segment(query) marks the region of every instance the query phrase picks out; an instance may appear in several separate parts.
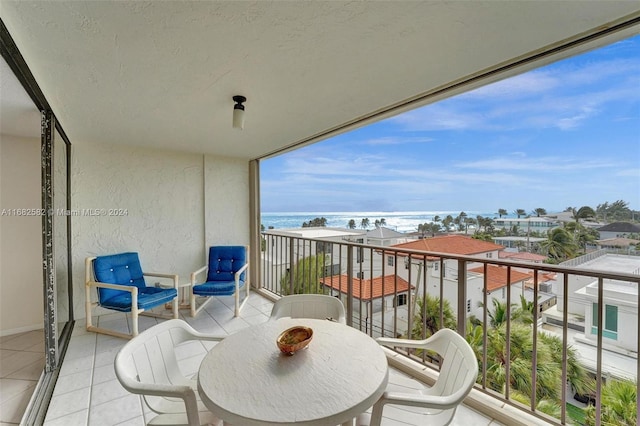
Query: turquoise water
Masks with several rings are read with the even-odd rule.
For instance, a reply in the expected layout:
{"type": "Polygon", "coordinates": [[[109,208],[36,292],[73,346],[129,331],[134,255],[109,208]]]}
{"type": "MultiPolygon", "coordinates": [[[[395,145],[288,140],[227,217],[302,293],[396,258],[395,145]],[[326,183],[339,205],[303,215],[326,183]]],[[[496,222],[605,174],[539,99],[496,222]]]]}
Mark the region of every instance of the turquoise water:
{"type": "MultiPolygon", "coordinates": [[[[459,215],[460,211],[425,211],[421,212],[278,212],[262,213],[261,220],[262,225],[266,228],[272,227],[276,229],[289,228],[299,228],[304,223],[319,217],[327,218],[327,227],[337,227],[346,228],[348,223],[351,219],[355,220],[357,229],[361,229],[360,225],[363,218],[368,218],[370,223],[369,229],[373,229],[375,221],[384,218],[386,223],[386,227],[402,232],[409,232],[416,231],[419,224],[431,222],[436,215],[443,219],[448,215],[455,217],[459,215]]],[[[498,218],[497,213],[491,212],[465,211],[468,217],[475,217],[479,215],[485,217],[498,218]]]]}

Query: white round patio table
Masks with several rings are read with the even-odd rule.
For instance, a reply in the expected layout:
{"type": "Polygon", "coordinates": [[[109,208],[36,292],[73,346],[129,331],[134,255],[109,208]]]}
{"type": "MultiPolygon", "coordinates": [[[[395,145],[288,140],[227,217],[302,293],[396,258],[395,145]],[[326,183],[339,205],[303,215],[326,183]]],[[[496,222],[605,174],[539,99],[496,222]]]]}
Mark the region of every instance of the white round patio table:
{"type": "Polygon", "coordinates": [[[202,400],[209,410],[226,423],[239,426],[262,425],[328,425],[347,424],[374,404],[385,390],[388,379],[388,364],[384,352],[377,342],[367,335],[349,326],[328,320],[280,318],[236,332],[218,343],[204,358],[198,374],[198,387],[202,400]],[[280,332],[297,325],[313,328],[313,337],[308,347],[290,356],[281,353],[275,344],[280,332]]]}

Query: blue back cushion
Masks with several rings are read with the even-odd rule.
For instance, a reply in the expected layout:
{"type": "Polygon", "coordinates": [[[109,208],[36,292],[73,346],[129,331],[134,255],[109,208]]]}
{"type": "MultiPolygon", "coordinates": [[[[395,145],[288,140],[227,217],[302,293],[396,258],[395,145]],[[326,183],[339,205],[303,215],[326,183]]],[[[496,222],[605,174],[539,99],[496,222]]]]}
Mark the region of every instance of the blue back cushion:
{"type": "MultiPolygon", "coordinates": [[[[128,286],[136,286],[141,289],[145,288],[146,286],[139,260],[138,253],[133,252],[97,257],[94,261],[94,274],[97,282],[116,284],[128,286]]],[[[121,295],[122,291],[100,288],[98,290],[99,300],[100,304],[114,296],[121,295]]]]}
{"type": "MultiPolygon", "coordinates": [[[[234,274],[246,264],[246,250],[245,246],[211,246],[209,253],[209,259],[207,281],[230,281],[234,280],[234,274]]],[[[245,272],[243,272],[240,279],[244,281],[245,272]]]]}

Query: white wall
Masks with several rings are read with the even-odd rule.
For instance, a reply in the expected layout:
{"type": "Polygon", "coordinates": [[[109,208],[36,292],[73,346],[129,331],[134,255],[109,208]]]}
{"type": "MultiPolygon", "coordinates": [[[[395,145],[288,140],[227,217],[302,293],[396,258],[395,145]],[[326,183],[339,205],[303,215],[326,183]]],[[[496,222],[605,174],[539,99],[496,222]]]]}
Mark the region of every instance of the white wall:
{"type": "Polygon", "coordinates": [[[248,245],[250,240],[249,181],[249,161],[219,157],[206,156],[204,168],[205,184],[205,207],[206,246],[217,245],[248,245]]]}
{"type": "MultiPolygon", "coordinates": [[[[5,215],[0,215],[0,335],[6,335],[29,330],[43,328],[43,288],[41,215],[15,216],[5,211],[5,215]]],[[[41,208],[40,167],[40,139],[28,139],[4,135],[0,135],[0,212],[4,209],[37,209],[41,208]]]]}
{"type": "Polygon", "coordinates": [[[84,318],[84,259],[88,256],[104,255],[128,251],[138,251],[143,270],[180,274],[180,282],[188,282],[190,273],[205,264],[207,255],[206,247],[211,244],[249,244],[249,211],[248,162],[207,156],[117,145],[97,145],[80,144],[72,146],[72,210],[77,215],[72,217],[74,298],[76,318],[84,318]],[[83,214],[82,209],[105,209],[107,215],[91,216],[83,214]],[[110,210],[123,215],[109,216],[110,210]]]}

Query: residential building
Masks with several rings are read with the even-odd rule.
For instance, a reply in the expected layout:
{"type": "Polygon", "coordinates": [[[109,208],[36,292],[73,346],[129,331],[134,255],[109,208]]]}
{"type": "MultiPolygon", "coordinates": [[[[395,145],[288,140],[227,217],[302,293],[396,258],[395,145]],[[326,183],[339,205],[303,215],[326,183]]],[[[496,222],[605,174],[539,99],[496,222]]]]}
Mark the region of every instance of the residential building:
{"type": "MultiPolygon", "coordinates": [[[[603,295],[602,320],[603,328],[602,332],[603,344],[605,348],[637,357],[638,337],[638,284],[634,283],[611,280],[604,283],[603,295]]],[[[597,280],[575,292],[586,300],[584,315],[585,321],[584,334],[576,336],[578,339],[595,346],[597,342],[599,323],[598,285],[597,280]]]]}
{"type": "MultiPolygon", "coordinates": [[[[396,275],[386,275],[383,277],[378,277],[371,279],[365,279],[353,278],[353,298],[354,306],[353,310],[359,314],[361,319],[373,317],[374,314],[385,310],[389,310],[394,307],[406,305],[409,301],[409,283],[396,275]]],[[[320,282],[327,289],[327,293],[333,296],[339,297],[345,305],[347,304],[348,290],[348,277],[345,275],[332,275],[334,276],[322,278],[320,282]]]]}
{"type": "Polygon", "coordinates": [[[634,235],[640,235],[640,225],[635,223],[627,222],[614,222],[604,226],[596,228],[600,236],[600,239],[603,240],[615,238],[630,238],[634,235]]]}
{"type": "MultiPolygon", "coordinates": [[[[636,275],[640,275],[640,257],[634,256],[611,254],[601,250],[570,260],[562,264],[571,267],[578,267],[583,270],[604,271],[616,271],[636,275]]],[[[591,285],[593,290],[594,281],[592,278],[569,275],[567,286],[567,292],[570,296],[567,302],[568,313],[584,319],[586,316],[585,312],[592,308],[592,291],[582,290],[586,287],[591,285]]],[[[562,277],[558,276],[557,280],[553,284],[553,293],[557,295],[558,299],[557,309],[559,313],[563,313],[563,306],[565,295],[562,277]]],[[[602,283],[606,292],[611,285],[617,293],[621,293],[621,288],[614,281],[605,279],[602,283]]],[[[584,329],[588,324],[579,324],[580,328],[584,329]]]]}
{"type": "Polygon", "coordinates": [[[527,252],[536,251],[539,246],[540,242],[546,240],[546,238],[533,237],[519,236],[503,236],[501,237],[493,237],[494,243],[504,246],[506,252],[517,252],[521,250],[527,252]]]}
{"type": "Polygon", "coordinates": [[[405,233],[399,232],[383,226],[380,226],[366,232],[364,241],[358,241],[369,245],[388,246],[395,245],[417,239],[405,233]]]}
{"type": "Polygon", "coordinates": [[[595,250],[604,250],[610,253],[624,254],[633,255],[639,253],[638,247],[640,244],[640,240],[628,238],[621,237],[619,238],[612,238],[597,240],[595,242],[595,250]]]}
{"type": "Polygon", "coordinates": [[[494,220],[493,225],[496,230],[504,230],[508,232],[511,232],[517,235],[528,235],[534,232],[544,235],[550,230],[559,226],[558,221],[549,219],[545,217],[525,217],[523,218],[499,218],[494,220]]]}

